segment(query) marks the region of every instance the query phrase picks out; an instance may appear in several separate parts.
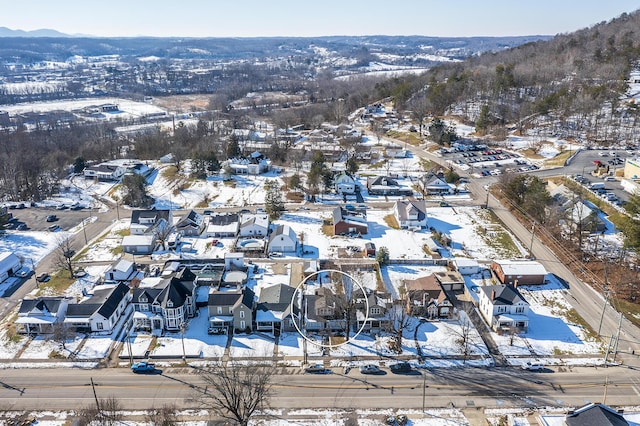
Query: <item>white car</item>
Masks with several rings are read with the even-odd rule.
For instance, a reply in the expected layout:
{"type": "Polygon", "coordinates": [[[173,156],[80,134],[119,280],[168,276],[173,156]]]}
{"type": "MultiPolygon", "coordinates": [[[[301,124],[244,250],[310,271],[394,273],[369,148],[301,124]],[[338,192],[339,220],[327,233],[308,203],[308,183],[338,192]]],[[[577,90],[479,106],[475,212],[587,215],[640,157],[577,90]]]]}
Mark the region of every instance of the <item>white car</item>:
{"type": "Polygon", "coordinates": [[[522,364],[522,369],[525,370],[533,371],[540,370],[544,369],[545,367],[542,363],[529,361],[522,364]]]}

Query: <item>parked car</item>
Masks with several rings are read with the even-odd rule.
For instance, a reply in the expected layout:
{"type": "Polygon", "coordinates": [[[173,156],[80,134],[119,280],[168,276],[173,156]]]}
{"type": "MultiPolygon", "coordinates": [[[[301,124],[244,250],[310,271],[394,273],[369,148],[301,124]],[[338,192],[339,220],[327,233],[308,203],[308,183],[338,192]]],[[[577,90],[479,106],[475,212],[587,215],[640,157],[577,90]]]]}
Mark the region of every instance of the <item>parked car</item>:
{"type": "Polygon", "coordinates": [[[362,374],[366,374],[379,375],[385,374],[386,373],[377,366],[372,364],[368,364],[360,367],[360,371],[362,374]]]}
{"type": "Polygon", "coordinates": [[[320,364],[316,364],[314,365],[310,365],[309,367],[305,368],[305,373],[314,374],[331,374],[333,370],[324,367],[324,365],[320,364]]]}
{"type": "Polygon", "coordinates": [[[53,222],[58,220],[57,216],[53,214],[46,216],[46,221],[49,222],[53,222]]]}
{"type": "Polygon", "coordinates": [[[534,362],[528,361],[524,363],[523,363],[521,367],[523,370],[527,370],[532,371],[541,370],[545,368],[543,364],[538,362],[534,362]]]}
{"type": "Polygon", "coordinates": [[[21,278],[25,278],[30,275],[32,271],[28,268],[24,267],[16,272],[15,274],[16,276],[21,278]]]}
{"type": "Polygon", "coordinates": [[[20,231],[23,231],[28,229],[28,227],[25,223],[21,223],[17,225],[16,229],[20,231]]]}
{"type": "Polygon", "coordinates": [[[146,362],[137,362],[132,364],[131,369],[134,373],[151,373],[155,372],[155,364],[146,362]]]}
{"type": "Polygon", "coordinates": [[[48,282],[51,278],[51,276],[50,275],[46,273],[42,273],[36,277],[36,280],[41,283],[48,282]]]}
{"type": "Polygon", "coordinates": [[[48,230],[52,232],[56,232],[56,231],[60,230],[60,226],[56,224],[52,225],[51,224],[48,228],[48,230]]]}
{"type": "Polygon", "coordinates": [[[398,374],[407,373],[412,371],[412,369],[411,365],[407,362],[401,361],[403,362],[399,362],[389,365],[390,368],[393,373],[398,374]]]}

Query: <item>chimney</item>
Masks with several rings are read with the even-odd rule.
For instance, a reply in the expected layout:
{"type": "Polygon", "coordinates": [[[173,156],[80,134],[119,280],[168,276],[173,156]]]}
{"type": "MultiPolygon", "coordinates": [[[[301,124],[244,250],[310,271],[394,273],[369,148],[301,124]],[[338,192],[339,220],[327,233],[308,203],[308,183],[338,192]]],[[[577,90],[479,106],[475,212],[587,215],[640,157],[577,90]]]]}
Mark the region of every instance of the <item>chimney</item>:
{"type": "Polygon", "coordinates": [[[517,289],[519,284],[517,279],[515,280],[514,281],[514,288],[515,288],[517,289]]]}
{"type": "Polygon", "coordinates": [[[495,300],[495,295],[496,297],[495,290],[492,290],[491,295],[491,299],[492,301],[495,300]]]}

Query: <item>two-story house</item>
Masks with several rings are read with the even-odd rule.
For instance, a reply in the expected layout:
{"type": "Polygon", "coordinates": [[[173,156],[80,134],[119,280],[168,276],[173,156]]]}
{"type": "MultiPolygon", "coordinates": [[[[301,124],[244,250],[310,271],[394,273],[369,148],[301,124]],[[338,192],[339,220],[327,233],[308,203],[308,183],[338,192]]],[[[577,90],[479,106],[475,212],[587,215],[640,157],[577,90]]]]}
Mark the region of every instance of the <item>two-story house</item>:
{"type": "Polygon", "coordinates": [[[63,323],[69,301],[68,298],[56,296],[57,297],[39,297],[35,299],[25,299],[21,302],[17,318],[14,322],[18,333],[25,334],[48,334],[53,333],[55,326],[63,323]]]}
{"type": "Polygon", "coordinates": [[[406,306],[407,312],[411,315],[425,317],[431,319],[451,318],[453,315],[453,306],[441,285],[433,273],[429,275],[411,280],[406,278],[403,283],[406,293],[406,306]]]}
{"type": "Polygon", "coordinates": [[[158,238],[160,233],[164,234],[167,229],[173,227],[173,216],[171,210],[160,210],[153,209],[149,210],[136,210],[132,211],[130,226],[130,235],[125,236],[122,241],[122,248],[125,253],[139,254],[143,255],[150,254],[154,251],[158,243],[158,238]]]}
{"type": "Polygon", "coordinates": [[[200,214],[193,210],[190,210],[188,214],[184,216],[177,222],[175,226],[175,230],[179,233],[184,236],[197,236],[201,235],[204,230],[206,226],[206,222],[203,215],[200,214]]]}
{"type": "Polygon", "coordinates": [[[492,329],[497,332],[526,331],[528,327],[528,320],[529,304],[517,289],[517,287],[510,285],[500,284],[502,285],[486,286],[480,286],[478,306],[481,314],[492,329]]]}
{"type": "Polygon", "coordinates": [[[427,224],[426,203],[424,200],[397,200],[394,206],[394,215],[401,229],[419,229],[426,228],[427,224]]]}
{"type": "Polygon", "coordinates": [[[390,325],[390,320],[389,311],[392,307],[393,301],[389,293],[382,293],[368,288],[364,288],[364,292],[360,289],[354,291],[352,297],[356,311],[356,322],[354,331],[360,330],[367,332],[376,334],[389,329],[390,325]]]}
{"type": "Polygon", "coordinates": [[[269,215],[262,213],[245,213],[240,215],[239,232],[239,237],[259,237],[263,238],[267,236],[269,228],[269,215]]]}
{"type": "Polygon", "coordinates": [[[80,332],[90,332],[98,334],[110,334],[118,329],[129,316],[132,310],[130,303],[131,296],[129,287],[122,283],[115,285],[110,285],[96,286],[93,290],[93,294],[77,303],[69,303],[67,309],[64,324],[80,332]]]}
{"type": "Polygon", "coordinates": [[[132,303],[134,308],[133,325],[135,329],[147,330],[156,335],[160,334],[165,330],[171,332],[179,331],[189,318],[195,316],[196,310],[196,276],[189,268],[184,267],[169,276],[154,278],[143,281],[138,288],[133,289],[132,303]]]}
{"type": "Polygon", "coordinates": [[[334,185],[336,193],[340,195],[351,195],[356,193],[357,187],[357,183],[354,177],[346,172],[343,171],[334,177],[334,185]]]}
{"type": "Polygon", "coordinates": [[[255,294],[251,289],[244,287],[244,288],[231,291],[217,290],[213,290],[209,293],[208,300],[209,328],[209,333],[214,334],[240,332],[250,332],[253,328],[253,316],[255,305],[255,294]]]}
{"type": "Polygon", "coordinates": [[[282,331],[295,331],[295,327],[293,323],[293,317],[297,316],[298,310],[297,304],[291,304],[295,293],[295,288],[285,284],[277,284],[269,287],[262,288],[257,304],[256,315],[256,330],[269,332],[277,335],[282,331]]]}

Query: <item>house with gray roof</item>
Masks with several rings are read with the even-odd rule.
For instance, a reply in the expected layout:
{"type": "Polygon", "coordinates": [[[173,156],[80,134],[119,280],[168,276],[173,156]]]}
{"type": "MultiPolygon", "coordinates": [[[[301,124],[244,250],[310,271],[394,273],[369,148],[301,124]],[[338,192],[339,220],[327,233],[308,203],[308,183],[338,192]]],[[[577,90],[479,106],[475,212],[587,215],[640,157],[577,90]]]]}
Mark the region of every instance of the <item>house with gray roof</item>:
{"type": "Polygon", "coordinates": [[[175,225],[176,231],[180,233],[184,236],[200,236],[206,227],[206,223],[203,215],[200,214],[193,210],[190,210],[188,214],[182,217],[175,225]]]}
{"type": "Polygon", "coordinates": [[[64,324],[75,329],[77,332],[83,332],[101,334],[110,334],[118,330],[130,315],[133,309],[130,304],[131,298],[129,287],[122,283],[115,285],[105,286],[96,286],[93,291],[93,294],[77,303],[69,303],[67,309],[64,324]]]}
{"type": "Polygon", "coordinates": [[[501,283],[515,285],[541,285],[545,283],[547,272],[545,267],[539,262],[533,260],[523,259],[508,259],[506,260],[494,260],[491,264],[491,268],[501,283]]]}
{"type": "Polygon", "coordinates": [[[138,288],[133,289],[132,302],[134,310],[133,317],[133,325],[135,330],[145,330],[157,335],[165,331],[172,332],[179,331],[186,322],[196,314],[196,275],[187,267],[183,267],[167,276],[156,277],[143,281],[138,288]]]}
{"type": "Polygon", "coordinates": [[[299,242],[298,238],[294,230],[288,225],[278,225],[269,237],[268,248],[269,253],[279,252],[284,253],[297,253],[299,242]]]}
{"type": "Polygon", "coordinates": [[[56,296],[54,297],[39,297],[35,299],[25,299],[21,302],[17,318],[14,322],[18,333],[25,334],[48,334],[53,333],[55,325],[63,323],[65,315],[70,299],[65,297],[56,296]]]}
{"type": "Polygon", "coordinates": [[[208,297],[209,333],[213,334],[252,331],[253,327],[253,317],[255,305],[255,294],[251,289],[244,287],[245,288],[230,291],[220,290],[211,290],[208,297]]]}
{"type": "Polygon", "coordinates": [[[278,284],[261,289],[257,304],[256,313],[256,330],[268,332],[278,335],[282,331],[288,332],[295,331],[295,326],[293,322],[294,315],[297,315],[298,309],[297,304],[292,305],[292,300],[295,293],[295,288],[285,284],[278,284]]]}
{"type": "Polygon", "coordinates": [[[205,232],[207,237],[218,238],[233,238],[238,234],[239,226],[239,217],[238,213],[217,213],[209,216],[209,221],[205,232]]]}
{"type": "Polygon", "coordinates": [[[478,306],[481,314],[491,329],[500,333],[509,333],[513,331],[526,331],[528,328],[528,322],[529,304],[518,290],[516,286],[505,284],[500,285],[486,286],[480,286],[478,306]]]}
{"type": "Polygon", "coordinates": [[[368,234],[368,228],[366,212],[348,210],[338,205],[333,211],[333,221],[334,235],[363,234],[368,234]]]}
{"type": "Polygon", "coordinates": [[[569,426],[626,426],[637,423],[631,423],[625,419],[623,412],[614,409],[602,403],[589,403],[584,406],[568,412],[564,420],[564,425],[569,426]]]}
{"type": "Polygon", "coordinates": [[[400,196],[409,196],[413,195],[413,190],[410,188],[402,187],[395,178],[387,176],[379,176],[375,177],[367,177],[367,188],[369,195],[377,195],[400,196]]]}
{"type": "Polygon", "coordinates": [[[401,229],[405,229],[426,228],[427,224],[426,203],[424,200],[397,200],[394,206],[394,215],[401,229]]]}

